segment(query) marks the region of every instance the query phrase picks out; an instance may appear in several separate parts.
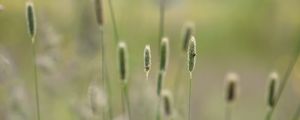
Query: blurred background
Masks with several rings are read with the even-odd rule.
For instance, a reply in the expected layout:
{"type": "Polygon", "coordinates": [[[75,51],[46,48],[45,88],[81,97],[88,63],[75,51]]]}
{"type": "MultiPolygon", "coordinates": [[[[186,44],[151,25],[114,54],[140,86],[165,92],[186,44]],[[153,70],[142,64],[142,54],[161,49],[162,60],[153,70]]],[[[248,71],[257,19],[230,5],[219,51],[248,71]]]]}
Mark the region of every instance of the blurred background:
{"type": "MultiPolygon", "coordinates": [[[[267,112],[266,97],[268,75],[275,70],[281,78],[285,72],[300,39],[300,0],[167,0],[165,15],[165,34],[170,40],[170,56],[164,88],[172,91],[178,89],[177,93],[173,93],[176,102],[175,111],[179,119],[186,117],[188,95],[187,90],[188,73],[185,66],[186,62],[185,53],[182,52],[182,29],[185,23],[191,21],[195,23],[195,35],[197,42],[197,48],[198,56],[193,78],[192,109],[192,120],[217,120],[224,119],[224,112],[226,104],[224,98],[224,78],[228,72],[236,72],[240,78],[240,93],[232,111],[232,120],[263,120],[267,112]],[[175,79],[180,79],[180,87],[173,88],[175,79]]],[[[103,94],[102,100],[106,103],[107,94],[100,79],[101,74],[100,69],[100,32],[97,26],[93,0],[34,0],[37,22],[37,38],[38,54],[36,60],[31,53],[32,45],[27,30],[25,12],[25,0],[0,0],[0,65],[0,120],[33,120],[35,116],[35,111],[33,61],[37,60],[40,85],[41,115],[43,120],[89,120],[92,113],[88,104],[88,88],[92,81],[96,81],[103,94]]],[[[112,0],[115,12],[117,25],[121,40],[128,44],[130,69],[129,84],[131,106],[134,120],[145,120],[154,115],[156,104],[155,85],[158,74],[159,57],[158,53],[159,7],[159,0],[112,0]],[[146,44],[151,45],[153,62],[149,80],[146,82],[143,64],[143,52],[146,44]]],[[[106,51],[106,58],[111,83],[113,111],[114,120],[122,120],[120,84],[117,62],[116,45],[113,35],[113,29],[110,11],[108,5],[108,0],[104,0],[104,36],[106,51]]],[[[296,64],[282,97],[275,111],[274,120],[284,120],[291,119],[299,104],[300,82],[300,64],[296,64]]]]}

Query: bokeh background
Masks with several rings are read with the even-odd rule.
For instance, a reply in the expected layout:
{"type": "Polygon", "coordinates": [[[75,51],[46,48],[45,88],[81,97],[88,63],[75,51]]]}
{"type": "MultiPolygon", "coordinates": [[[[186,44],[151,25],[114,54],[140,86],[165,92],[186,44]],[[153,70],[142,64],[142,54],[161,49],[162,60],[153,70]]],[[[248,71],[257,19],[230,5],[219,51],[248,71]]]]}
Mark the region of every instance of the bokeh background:
{"type": "MultiPolygon", "coordinates": [[[[198,57],[193,79],[192,108],[192,120],[217,120],[224,119],[224,112],[226,104],[224,100],[224,78],[228,72],[235,72],[239,75],[241,92],[232,112],[234,120],[263,120],[268,109],[266,105],[266,89],[268,77],[271,72],[275,71],[282,77],[298,45],[300,38],[300,0],[167,0],[167,4],[165,20],[165,34],[170,40],[170,56],[164,88],[172,90],[178,89],[178,93],[172,93],[176,97],[176,113],[181,119],[186,116],[188,73],[185,66],[180,64],[186,64],[185,54],[181,49],[183,44],[181,34],[184,23],[190,21],[195,22],[198,57]],[[180,87],[174,88],[174,79],[180,79],[180,87]],[[178,69],[182,69],[178,74],[178,69]]],[[[107,96],[101,80],[100,63],[100,33],[96,21],[93,0],[33,0],[35,4],[37,20],[37,35],[38,55],[36,59],[32,57],[31,51],[32,47],[30,38],[27,32],[25,12],[25,0],[1,0],[0,3],[4,9],[0,11],[0,120],[31,120],[35,117],[33,60],[37,61],[39,74],[40,86],[41,114],[43,120],[85,120],[90,119],[91,113],[88,103],[87,96],[88,88],[92,81],[96,81],[102,92],[104,103],[107,96]]],[[[134,120],[146,120],[154,114],[156,104],[155,83],[157,78],[159,61],[158,48],[159,0],[112,0],[116,16],[116,20],[120,35],[120,39],[126,42],[128,46],[130,59],[130,75],[129,79],[132,110],[134,120]],[[149,81],[145,81],[145,74],[143,68],[143,50],[146,44],[151,44],[153,63],[149,81]]],[[[122,119],[120,84],[117,62],[116,45],[113,35],[112,22],[108,5],[108,0],[104,0],[104,35],[106,51],[106,57],[111,84],[114,115],[116,120],[122,119]]],[[[291,119],[299,104],[300,65],[298,62],[291,76],[278,106],[275,111],[274,120],[284,120],[291,119]]]]}

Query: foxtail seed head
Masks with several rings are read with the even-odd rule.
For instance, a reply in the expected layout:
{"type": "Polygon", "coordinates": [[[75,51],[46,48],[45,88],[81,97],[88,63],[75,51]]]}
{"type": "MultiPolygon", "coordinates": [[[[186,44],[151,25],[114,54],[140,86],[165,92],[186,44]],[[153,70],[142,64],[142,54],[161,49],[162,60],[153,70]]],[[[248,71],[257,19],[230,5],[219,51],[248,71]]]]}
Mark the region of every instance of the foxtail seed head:
{"type": "Polygon", "coordinates": [[[103,26],[104,21],[103,14],[103,0],[95,0],[95,4],[96,16],[97,22],[100,27],[103,26]]]}
{"type": "Polygon", "coordinates": [[[93,114],[97,114],[99,111],[99,109],[105,107],[105,106],[107,103],[106,95],[105,95],[104,91],[100,89],[100,88],[95,85],[93,85],[91,84],[88,89],[88,97],[91,109],[93,113],[93,114]]]}
{"type": "MultiPolygon", "coordinates": [[[[34,6],[32,2],[30,1],[29,0],[26,4],[26,15],[27,21],[28,31],[30,35],[31,38],[34,38],[36,33],[36,22],[35,15],[34,6]]],[[[35,41],[33,41],[35,39],[32,39],[32,40],[33,44],[35,41]]]]}
{"type": "Polygon", "coordinates": [[[274,72],[270,74],[269,79],[269,85],[268,90],[269,88],[268,93],[268,106],[271,108],[273,108],[275,104],[275,96],[277,89],[278,78],[278,74],[275,72],[274,72]]]}
{"type": "Polygon", "coordinates": [[[191,38],[194,33],[193,34],[194,30],[195,27],[193,26],[195,26],[194,23],[190,22],[186,23],[185,24],[182,32],[183,46],[182,48],[184,52],[187,52],[188,48],[189,42],[191,38]]]}
{"type": "Polygon", "coordinates": [[[163,90],[162,93],[163,107],[164,112],[165,116],[169,118],[172,117],[173,111],[173,101],[172,97],[173,99],[171,92],[167,90],[163,90]]]}
{"type": "Polygon", "coordinates": [[[196,61],[196,41],[194,37],[192,35],[190,42],[189,40],[188,55],[188,66],[189,72],[192,72],[194,68],[196,61]]]}
{"type": "Polygon", "coordinates": [[[228,103],[232,103],[237,99],[238,95],[238,84],[239,78],[237,74],[235,73],[229,73],[226,77],[226,100],[228,103]]]}
{"type": "Polygon", "coordinates": [[[145,72],[149,72],[151,68],[151,52],[150,45],[146,45],[144,51],[144,66],[145,72]]]}
{"type": "Polygon", "coordinates": [[[167,39],[166,37],[162,39],[160,47],[160,69],[161,71],[165,71],[168,63],[169,46],[169,42],[168,37],[167,39]]]}
{"type": "Polygon", "coordinates": [[[125,43],[124,42],[120,42],[118,46],[119,63],[120,75],[120,79],[124,81],[125,82],[126,82],[127,74],[128,71],[127,70],[128,65],[127,67],[128,58],[127,53],[128,55],[127,51],[127,47],[125,43]]]}
{"type": "Polygon", "coordinates": [[[160,96],[161,94],[163,83],[164,75],[164,71],[160,71],[158,76],[157,85],[157,95],[160,96]]]}
{"type": "Polygon", "coordinates": [[[0,11],[4,10],[4,6],[0,4],[0,11]]]}

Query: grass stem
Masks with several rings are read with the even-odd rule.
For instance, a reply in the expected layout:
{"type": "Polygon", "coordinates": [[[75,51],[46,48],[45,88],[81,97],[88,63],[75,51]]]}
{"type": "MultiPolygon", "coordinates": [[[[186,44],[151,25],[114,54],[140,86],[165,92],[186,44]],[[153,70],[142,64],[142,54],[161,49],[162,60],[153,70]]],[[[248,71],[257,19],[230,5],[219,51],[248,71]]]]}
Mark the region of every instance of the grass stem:
{"type": "Polygon", "coordinates": [[[116,44],[119,43],[119,35],[117,26],[115,14],[113,6],[112,0],[108,0],[109,8],[111,12],[110,11],[111,15],[111,16],[113,27],[115,39],[115,42],[116,44]]]}
{"type": "Polygon", "coordinates": [[[188,104],[188,120],[191,120],[191,103],[192,89],[192,72],[188,72],[190,73],[189,82],[188,88],[189,90],[188,104]]]}
{"type": "Polygon", "coordinates": [[[102,74],[102,78],[101,78],[103,82],[103,86],[104,85],[108,95],[108,108],[109,120],[112,120],[113,116],[113,113],[111,99],[111,94],[110,83],[107,70],[108,69],[106,65],[107,65],[105,58],[105,52],[104,33],[103,26],[101,26],[99,27],[100,33],[100,38],[101,44],[100,42],[101,46],[101,60],[100,64],[102,74]]]}
{"type": "Polygon", "coordinates": [[[292,58],[284,75],[282,79],[282,83],[279,86],[278,92],[276,96],[275,97],[274,104],[274,108],[271,109],[267,116],[267,120],[271,120],[275,109],[276,108],[279,101],[287,83],[292,72],[294,67],[297,62],[299,56],[300,50],[300,40],[297,45],[298,45],[296,50],[292,57],[292,58]]]}
{"type": "Polygon", "coordinates": [[[298,107],[292,119],[293,120],[298,120],[300,116],[300,105],[298,105],[298,107]]]}
{"type": "MultiPolygon", "coordinates": [[[[33,60],[34,69],[33,67],[34,71],[33,70],[34,74],[34,79],[35,91],[36,107],[37,117],[36,115],[37,119],[38,120],[40,120],[40,108],[39,93],[39,86],[38,75],[37,71],[36,56],[36,44],[35,42],[32,42],[32,48],[33,46],[32,50],[33,60]]],[[[31,41],[35,41],[35,38],[34,37],[30,38],[33,40],[31,41]]]]}

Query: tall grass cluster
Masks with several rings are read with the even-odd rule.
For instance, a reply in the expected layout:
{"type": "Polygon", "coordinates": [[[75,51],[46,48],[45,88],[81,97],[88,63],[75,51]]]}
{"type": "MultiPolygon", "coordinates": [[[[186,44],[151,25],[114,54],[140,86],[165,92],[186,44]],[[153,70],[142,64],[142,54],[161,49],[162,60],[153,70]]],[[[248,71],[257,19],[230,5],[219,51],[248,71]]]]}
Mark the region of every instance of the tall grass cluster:
{"type": "MultiPolygon", "coordinates": [[[[201,46],[201,37],[197,36],[195,29],[197,26],[191,22],[186,22],[183,26],[181,37],[177,37],[182,40],[178,56],[178,67],[168,66],[173,59],[170,53],[173,51],[172,42],[172,38],[165,34],[165,23],[169,20],[166,20],[166,0],[160,0],[158,9],[159,13],[158,28],[159,45],[150,47],[150,43],[145,44],[144,50],[140,51],[140,55],[144,55],[140,59],[142,60],[145,80],[148,85],[154,87],[151,92],[155,94],[154,102],[149,106],[154,106],[155,110],[150,113],[151,118],[143,118],[143,120],[199,120],[192,115],[197,114],[195,110],[197,106],[193,105],[194,96],[198,96],[199,92],[194,90],[195,75],[199,75],[197,69],[202,58],[199,53],[201,46]],[[175,75],[171,89],[165,85],[167,73],[175,71],[175,75]],[[182,97],[179,93],[181,84],[179,83],[186,83],[186,96],[182,97]],[[183,109],[179,106],[179,99],[186,99],[186,105],[183,109]],[[153,51],[158,51],[158,56],[152,56],[153,51]],[[150,72],[155,75],[154,79],[150,76],[150,72]],[[172,67],[176,70],[168,70],[172,67]],[[158,57],[158,60],[152,59],[158,57]]],[[[132,96],[136,93],[130,90],[132,85],[130,81],[135,78],[129,77],[135,72],[131,72],[129,67],[131,51],[130,46],[125,40],[121,41],[124,37],[120,35],[118,28],[113,4],[113,0],[108,0],[108,7],[114,35],[114,43],[112,47],[108,44],[105,36],[108,29],[106,29],[106,21],[108,15],[104,15],[104,4],[103,0],[94,0],[94,14],[98,32],[100,37],[99,41],[100,47],[97,63],[97,72],[99,76],[95,80],[91,81],[86,89],[87,98],[89,103],[87,106],[88,110],[91,111],[91,120],[115,120],[117,113],[122,115],[121,120],[136,120],[135,115],[135,111],[143,111],[145,108],[141,105],[137,106],[137,104],[133,103],[132,96]],[[116,87],[111,75],[118,76],[119,87],[121,99],[116,100],[112,98],[116,98],[111,90],[116,87]],[[115,61],[117,73],[109,73],[109,61],[115,61]],[[115,54],[116,59],[112,59],[106,54],[115,54]],[[121,105],[117,107],[113,103],[115,101],[119,101],[121,105]],[[115,49],[116,53],[107,50],[111,47],[115,49]],[[113,108],[120,108],[120,111],[113,108]]],[[[34,96],[36,120],[40,120],[47,119],[47,113],[43,113],[41,109],[40,88],[38,64],[36,60],[38,51],[37,46],[38,39],[37,38],[37,28],[38,18],[37,20],[33,1],[30,0],[26,2],[25,11],[28,35],[30,37],[32,48],[30,48],[32,52],[32,58],[34,82],[34,96]]],[[[274,113],[282,96],[283,92],[287,85],[289,78],[298,59],[300,51],[300,43],[298,47],[295,51],[287,69],[282,78],[275,72],[270,73],[267,81],[265,108],[267,109],[264,120],[274,120],[274,113]]],[[[242,90],[240,83],[244,81],[236,71],[227,74],[224,78],[224,95],[222,100],[224,104],[224,120],[235,120],[236,108],[242,90]]],[[[296,120],[300,117],[300,104],[298,109],[291,119],[296,120]]],[[[5,8],[0,4],[0,12],[5,8]]],[[[145,85],[139,88],[146,88],[145,85]]]]}

